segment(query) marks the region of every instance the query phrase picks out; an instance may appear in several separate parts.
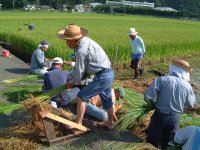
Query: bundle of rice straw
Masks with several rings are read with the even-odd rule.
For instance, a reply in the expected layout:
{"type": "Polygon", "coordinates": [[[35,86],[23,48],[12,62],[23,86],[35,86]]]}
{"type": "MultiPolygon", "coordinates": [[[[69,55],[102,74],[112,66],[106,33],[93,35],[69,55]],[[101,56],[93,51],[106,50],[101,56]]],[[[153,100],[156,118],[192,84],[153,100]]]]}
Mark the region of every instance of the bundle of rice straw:
{"type": "Polygon", "coordinates": [[[66,85],[63,85],[59,87],[51,90],[47,92],[36,97],[35,97],[31,95],[29,96],[31,97],[26,100],[22,102],[22,107],[30,111],[31,113],[32,111],[32,118],[34,122],[41,121],[40,114],[39,116],[39,111],[42,111],[44,109],[48,109],[49,111],[50,107],[48,104],[49,100],[54,96],[58,94],[65,89],[66,89],[66,85]]]}
{"type": "Polygon", "coordinates": [[[143,121],[146,116],[147,116],[150,111],[154,109],[154,106],[150,103],[145,103],[143,99],[143,96],[140,94],[135,93],[131,91],[126,90],[126,96],[127,102],[124,106],[123,109],[123,113],[120,115],[118,124],[115,127],[118,135],[121,131],[123,131],[127,129],[131,129],[135,126],[137,126],[143,124],[143,121]]]}
{"type": "Polygon", "coordinates": [[[32,107],[32,105],[39,104],[42,102],[47,101],[54,96],[58,94],[64,90],[65,88],[66,90],[66,85],[62,85],[62,86],[56,88],[48,91],[48,92],[42,94],[36,97],[30,96],[30,98],[22,102],[23,105],[27,108],[32,107]]]}

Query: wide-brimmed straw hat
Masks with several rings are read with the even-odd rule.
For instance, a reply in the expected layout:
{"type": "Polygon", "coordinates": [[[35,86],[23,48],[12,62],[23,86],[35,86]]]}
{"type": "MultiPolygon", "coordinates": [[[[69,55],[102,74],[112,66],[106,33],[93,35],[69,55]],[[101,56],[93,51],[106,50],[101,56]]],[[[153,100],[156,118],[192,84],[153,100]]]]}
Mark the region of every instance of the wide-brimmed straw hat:
{"type": "Polygon", "coordinates": [[[135,28],[130,28],[128,34],[131,35],[137,35],[139,33],[137,32],[136,32],[135,28]]]}
{"type": "Polygon", "coordinates": [[[88,30],[84,29],[85,28],[80,28],[79,26],[72,24],[73,25],[68,25],[64,30],[60,30],[57,34],[57,37],[65,40],[71,40],[78,39],[84,36],[88,33],[88,30]]]}
{"type": "Polygon", "coordinates": [[[190,67],[189,63],[183,60],[177,59],[173,59],[172,62],[172,64],[177,66],[189,72],[190,73],[191,73],[193,69],[190,67]]]}

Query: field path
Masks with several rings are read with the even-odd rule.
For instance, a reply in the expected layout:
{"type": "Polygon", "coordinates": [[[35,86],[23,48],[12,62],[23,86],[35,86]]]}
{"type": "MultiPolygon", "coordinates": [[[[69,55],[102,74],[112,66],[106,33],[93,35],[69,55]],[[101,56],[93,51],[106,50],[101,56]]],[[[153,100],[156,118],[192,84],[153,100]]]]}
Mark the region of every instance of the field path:
{"type": "MultiPolygon", "coordinates": [[[[2,53],[4,49],[4,48],[0,46],[0,65],[1,63],[0,68],[0,91],[3,90],[5,86],[2,82],[2,81],[6,79],[10,79],[20,77],[26,75],[29,71],[29,66],[24,62],[15,56],[11,54],[10,53],[10,57],[8,58],[3,57],[2,53]]],[[[0,103],[8,103],[8,101],[3,98],[1,94],[0,96],[0,103]]]]}

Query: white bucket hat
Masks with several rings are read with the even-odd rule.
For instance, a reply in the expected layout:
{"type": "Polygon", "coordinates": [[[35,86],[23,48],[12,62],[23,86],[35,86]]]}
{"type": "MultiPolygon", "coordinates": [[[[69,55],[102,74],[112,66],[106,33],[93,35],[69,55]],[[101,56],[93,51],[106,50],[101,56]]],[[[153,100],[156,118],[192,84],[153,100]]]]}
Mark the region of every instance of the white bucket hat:
{"type": "Polygon", "coordinates": [[[128,34],[131,35],[137,35],[139,33],[137,32],[136,32],[135,28],[130,28],[128,34]]]}

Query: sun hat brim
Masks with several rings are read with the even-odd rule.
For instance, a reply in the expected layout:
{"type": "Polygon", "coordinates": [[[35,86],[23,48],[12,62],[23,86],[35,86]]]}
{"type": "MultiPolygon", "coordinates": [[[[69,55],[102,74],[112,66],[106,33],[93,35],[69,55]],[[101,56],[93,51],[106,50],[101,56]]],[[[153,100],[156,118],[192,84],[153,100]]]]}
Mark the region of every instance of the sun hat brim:
{"type": "Polygon", "coordinates": [[[139,33],[137,32],[131,32],[133,33],[129,32],[128,35],[137,35],[139,33]]]}
{"type": "Polygon", "coordinates": [[[189,72],[190,73],[191,73],[193,69],[190,67],[188,62],[182,60],[174,59],[172,60],[172,64],[177,66],[189,72]]]}
{"type": "Polygon", "coordinates": [[[57,37],[61,39],[67,40],[71,40],[80,38],[88,34],[88,30],[83,28],[80,28],[81,32],[81,34],[71,37],[68,36],[63,33],[65,33],[65,29],[61,30],[57,33],[57,37]]]}

